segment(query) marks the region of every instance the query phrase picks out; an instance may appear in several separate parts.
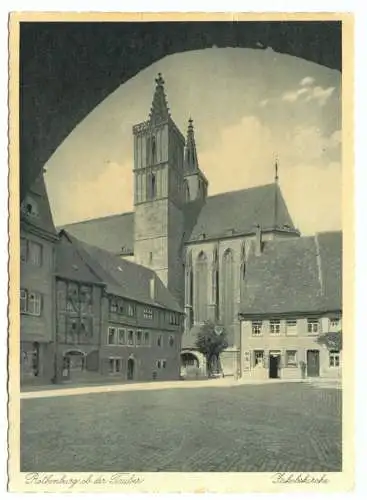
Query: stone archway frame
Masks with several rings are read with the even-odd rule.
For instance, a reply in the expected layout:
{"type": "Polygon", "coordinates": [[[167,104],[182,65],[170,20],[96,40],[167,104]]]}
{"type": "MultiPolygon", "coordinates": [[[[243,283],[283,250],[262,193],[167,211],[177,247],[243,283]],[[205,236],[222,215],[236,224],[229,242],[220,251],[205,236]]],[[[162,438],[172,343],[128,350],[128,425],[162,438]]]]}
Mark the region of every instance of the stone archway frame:
{"type": "Polygon", "coordinates": [[[188,354],[193,356],[198,360],[199,366],[198,374],[201,375],[205,375],[206,373],[206,360],[204,355],[198,351],[197,350],[189,349],[182,349],[180,353],[180,359],[183,354],[188,354]]]}
{"type": "Polygon", "coordinates": [[[112,14],[114,22],[89,21],[87,13],[74,14],[73,22],[48,22],[47,14],[43,16],[44,22],[40,22],[40,14],[36,13],[38,22],[23,22],[35,20],[28,14],[20,13],[12,15],[12,23],[20,25],[20,82],[22,109],[20,124],[20,196],[22,202],[30,186],[51,156],[70,133],[92,110],[110,94],[140,71],[168,55],[193,50],[234,47],[273,51],[279,53],[292,55],[327,67],[341,71],[342,34],[342,20],[330,16],[330,20],[308,21],[296,20],[247,20],[227,21],[225,17],[213,15],[212,20],[198,14],[195,21],[190,20],[175,22],[168,15],[164,21],[146,22],[130,22],[129,18],[112,14]],[[46,40],[52,47],[49,57],[44,58],[46,40]],[[57,64],[62,57],[63,64],[57,64]]]}

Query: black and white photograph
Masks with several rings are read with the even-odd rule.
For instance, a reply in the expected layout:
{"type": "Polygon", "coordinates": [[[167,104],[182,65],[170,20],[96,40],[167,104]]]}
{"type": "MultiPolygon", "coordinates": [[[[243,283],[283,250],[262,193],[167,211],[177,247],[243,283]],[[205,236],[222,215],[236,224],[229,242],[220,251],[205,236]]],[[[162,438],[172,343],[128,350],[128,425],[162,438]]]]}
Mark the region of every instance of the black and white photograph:
{"type": "MultiPolygon", "coordinates": [[[[173,15],[122,17],[55,14],[42,16],[14,14],[12,25],[15,34],[9,62],[20,70],[8,102],[14,107],[14,141],[10,156],[11,207],[10,212],[11,239],[9,373],[13,407],[20,424],[14,430],[10,477],[16,491],[102,491],[106,488],[151,491],[150,482],[178,472],[165,491],[223,491],[198,479],[221,473],[243,473],[242,484],[253,473],[265,473],[254,491],[281,491],[281,487],[332,487],[333,479],[340,484],[351,473],[349,433],[343,413],[343,397],[352,397],[353,386],[347,383],[353,333],[343,299],[346,226],[344,192],[353,169],[345,132],[344,101],[352,67],[345,67],[346,43],[352,19],[332,14],[306,19],[240,17],[234,22],[219,16],[174,19],[173,15]],[[197,472],[198,483],[190,482],[197,472]]],[[[348,271],[354,265],[349,246],[348,271]]]]}

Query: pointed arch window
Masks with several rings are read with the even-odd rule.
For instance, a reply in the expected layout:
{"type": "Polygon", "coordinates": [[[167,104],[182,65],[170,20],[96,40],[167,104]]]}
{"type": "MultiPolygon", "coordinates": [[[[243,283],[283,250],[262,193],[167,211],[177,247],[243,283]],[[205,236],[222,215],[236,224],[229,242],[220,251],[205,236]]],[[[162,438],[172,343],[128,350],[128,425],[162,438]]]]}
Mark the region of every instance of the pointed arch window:
{"type": "Polygon", "coordinates": [[[153,173],[149,173],[147,176],[147,198],[150,199],[154,199],[156,196],[156,175],[153,173]]]}
{"type": "Polygon", "coordinates": [[[191,305],[192,307],[193,301],[193,280],[192,259],[192,255],[191,250],[189,250],[186,255],[185,270],[186,275],[185,290],[185,301],[186,305],[191,305]]]}
{"type": "Polygon", "coordinates": [[[190,193],[189,186],[187,180],[185,180],[184,183],[184,190],[185,200],[188,201],[190,200],[190,193]]]}
{"type": "Polygon", "coordinates": [[[154,198],[156,197],[156,178],[155,174],[152,174],[151,177],[151,197],[154,198]]]}
{"type": "Polygon", "coordinates": [[[155,136],[152,136],[151,143],[151,155],[152,163],[156,163],[157,159],[156,150],[156,140],[155,136]]]}
{"type": "Polygon", "coordinates": [[[246,269],[246,243],[247,242],[243,241],[241,247],[240,272],[240,276],[243,281],[245,279],[246,269]]]}
{"type": "Polygon", "coordinates": [[[194,318],[196,323],[203,323],[208,319],[207,314],[208,305],[207,301],[208,291],[208,267],[207,258],[203,250],[199,255],[196,262],[195,269],[195,299],[194,318]]]}
{"type": "Polygon", "coordinates": [[[222,320],[225,325],[229,325],[233,323],[234,315],[234,263],[233,252],[231,249],[227,249],[223,254],[222,269],[222,320]]]}
{"type": "Polygon", "coordinates": [[[212,283],[212,305],[216,307],[214,307],[215,313],[215,320],[219,319],[218,318],[218,308],[219,304],[218,289],[218,281],[219,277],[218,268],[218,251],[216,247],[214,248],[213,254],[212,271],[211,275],[212,283]]]}

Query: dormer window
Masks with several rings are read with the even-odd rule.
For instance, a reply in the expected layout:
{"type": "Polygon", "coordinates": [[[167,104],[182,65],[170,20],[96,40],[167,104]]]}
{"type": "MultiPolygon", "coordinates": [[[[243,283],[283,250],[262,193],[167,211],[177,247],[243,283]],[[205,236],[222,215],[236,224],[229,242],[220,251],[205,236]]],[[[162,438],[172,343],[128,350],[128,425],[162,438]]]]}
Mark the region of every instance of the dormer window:
{"type": "Polygon", "coordinates": [[[39,213],[37,204],[34,200],[29,197],[28,196],[22,205],[21,210],[24,215],[28,217],[38,217],[39,213]]]}

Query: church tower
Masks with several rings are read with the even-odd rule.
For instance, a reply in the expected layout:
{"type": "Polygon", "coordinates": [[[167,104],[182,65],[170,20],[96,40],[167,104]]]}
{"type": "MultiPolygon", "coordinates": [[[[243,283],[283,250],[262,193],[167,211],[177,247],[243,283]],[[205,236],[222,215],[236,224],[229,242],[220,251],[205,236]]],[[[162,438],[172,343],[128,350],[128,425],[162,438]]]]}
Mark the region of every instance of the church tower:
{"type": "Polygon", "coordinates": [[[184,271],[182,259],[182,253],[184,234],[184,221],[183,208],[185,202],[183,164],[185,139],[171,118],[164,89],[164,81],[161,74],[158,74],[151,110],[148,120],[133,127],[134,143],[134,206],[135,210],[134,229],[134,261],[154,270],[160,278],[181,304],[183,303],[184,287],[184,271]]]}
{"type": "Polygon", "coordinates": [[[194,132],[193,121],[190,117],[189,121],[185,146],[184,155],[184,193],[186,202],[194,201],[198,200],[205,201],[207,195],[208,185],[208,181],[199,167],[194,132]]]}

